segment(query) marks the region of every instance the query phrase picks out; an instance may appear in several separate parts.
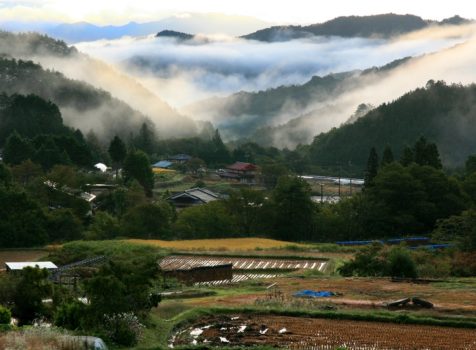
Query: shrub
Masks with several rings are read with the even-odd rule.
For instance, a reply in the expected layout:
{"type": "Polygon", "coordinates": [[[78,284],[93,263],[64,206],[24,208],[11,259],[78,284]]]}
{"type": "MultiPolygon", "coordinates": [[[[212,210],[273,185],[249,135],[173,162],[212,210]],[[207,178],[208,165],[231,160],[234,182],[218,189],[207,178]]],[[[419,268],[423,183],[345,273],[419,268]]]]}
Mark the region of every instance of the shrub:
{"type": "Polygon", "coordinates": [[[0,305],[0,324],[9,324],[11,320],[11,314],[10,310],[0,305]]]}
{"type": "Polygon", "coordinates": [[[412,278],[416,278],[417,276],[416,264],[415,263],[408,251],[401,247],[397,247],[392,249],[389,253],[388,260],[388,275],[395,277],[412,278]]]}
{"type": "Polygon", "coordinates": [[[54,322],[56,326],[62,327],[67,329],[74,330],[80,328],[81,322],[84,316],[85,316],[86,306],[79,302],[74,301],[74,302],[63,304],[58,308],[55,314],[54,322]]]}
{"type": "Polygon", "coordinates": [[[139,321],[137,317],[134,313],[128,312],[130,313],[125,313],[109,315],[106,315],[105,318],[104,326],[107,334],[110,339],[117,344],[124,346],[131,346],[135,345],[138,341],[144,327],[139,321]]]}

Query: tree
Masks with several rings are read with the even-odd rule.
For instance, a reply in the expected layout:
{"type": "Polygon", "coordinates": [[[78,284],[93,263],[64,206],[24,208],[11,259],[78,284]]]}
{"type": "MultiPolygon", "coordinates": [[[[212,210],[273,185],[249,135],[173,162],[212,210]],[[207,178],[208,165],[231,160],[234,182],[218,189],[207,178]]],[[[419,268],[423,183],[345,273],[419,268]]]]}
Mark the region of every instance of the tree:
{"type": "Polygon", "coordinates": [[[394,156],[391,148],[387,145],[384,150],[382,157],[381,166],[384,166],[393,162],[394,160],[394,156]]]}
{"type": "Polygon", "coordinates": [[[436,229],[433,232],[432,237],[435,239],[448,242],[456,242],[462,251],[471,252],[476,251],[476,209],[470,209],[459,215],[452,216],[446,219],[442,219],[438,221],[436,229]]]}
{"type": "Polygon", "coordinates": [[[17,132],[13,132],[7,139],[3,153],[3,158],[6,164],[16,165],[21,163],[24,161],[33,157],[34,150],[30,142],[26,139],[20,136],[17,132]]]}
{"type": "Polygon", "coordinates": [[[27,324],[43,314],[45,310],[42,300],[50,295],[51,291],[51,285],[47,279],[48,275],[48,271],[45,269],[26,267],[21,271],[21,279],[17,285],[14,297],[14,315],[19,318],[20,324],[27,324]]]}
{"type": "Polygon", "coordinates": [[[425,137],[420,137],[415,144],[413,148],[414,158],[415,162],[420,165],[426,165],[431,166],[437,169],[441,169],[442,165],[437,147],[435,143],[428,143],[425,137]]]}
{"type": "Polygon", "coordinates": [[[272,199],[275,217],[274,222],[274,231],[278,238],[285,240],[310,240],[313,236],[313,228],[315,212],[316,208],[311,199],[311,189],[308,183],[304,180],[298,177],[283,176],[279,178],[276,186],[272,194],[272,199]]]}
{"type": "Polygon", "coordinates": [[[9,169],[2,163],[0,163],[0,186],[10,187],[12,180],[12,175],[9,169]]]}
{"type": "Polygon", "coordinates": [[[214,135],[212,139],[213,149],[214,147],[213,154],[213,163],[216,165],[223,165],[229,163],[231,159],[230,154],[228,150],[224,144],[222,140],[218,129],[216,129],[214,135]]]}
{"type": "Polygon", "coordinates": [[[132,151],[126,156],[124,164],[124,176],[126,183],[134,179],[138,181],[144,189],[145,192],[148,197],[152,197],[152,191],[154,184],[154,177],[148,156],[144,152],[140,151],[132,151]]]}
{"type": "Polygon", "coordinates": [[[142,255],[126,260],[113,260],[102,266],[98,273],[93,277],[85,282],[85,290],[90,302],[88,309],[92,322],[99,324],[104,321],[104,316],[118,313],[129,312],[139,313],[143,311],[148,311],[151,307],[155,306],[151,297],[153,290],[153,280],[156,276],[158,272],[157,257],[153,254],[142,255]]]}
{"type": "Polygon", "coordinates": [[[46,243],[48,238],[46,227],[46,218],[40,206],[25,193],[16,191],[12,189],[4,189],[0,187],[0,215],[0,247],[6,248],[40,246],[46,243]]]}
{"type": "Polygon", "coordinates": [[[174,224],[174,230],[181,239],[214,238],[218,238],[229,237],[235,235],[236,231],[234,224],[234,219],[227,210],[223,202],[219,201],[213,201],[207,204],[189,207],[184,209],[179,212],[176,222],[174,224]]]}
{"type": "Polygon", "coordinates": [[[34,142],[38,150],[34,156],[34,161],[40,164],[44,170],[49,170],[55,165],[61,164],[66,165],[71,164],[71,160],[66,152],[59,149],[52,137],[37,137],[34,142]]]}
{"type": "Polygon", "coordinates": [[[122,226],[124,235],[129,237],[154,238],[166,238],[168,235],[170,230],[172,215],[172,210],[169,204],[165,202],[159,202],[155,204],[145,204],[134,207],[127,212],[122,219],[122,226]]]}
{"type": "Polygon", "coordinates": [[[82,238],[82,224],[80,220],[75,216],[71,209],[59,209],[55,210],[48,215],[48,226],[49,237],[51,241],[57,242],[66,241],[77,240],[82,238]]]}
{"type": "Polygon", "coordinates": [[[372,147],[369,154],[365,175],[365,187],[371,187],[373,184],[374,179],[377,175],[379,166],[379,162],[377,153],[375,147],[372,147]]]}
{"type": "Polygon", "coordinates": [[[97,240],[101,240],[112,239],[117,236],[118,236],[120,232],[120,228],[118,220],[113,216],[107,213],[108,212],[98,211],[95,215],[86,235],[86,239],[97,240]]]}
{"type": "Polygon", "coordinates": [[[400,159],[400,163],[404,166],[408,166],[415,161],[414,153],[411,147],[407,146],[406,145],[403,151],[400,159]]]}
{"type": "Polygon", "coordinates": [[[465,163],[465,169],[467,176],[476,172],[476,155],[470,155],[467,159],[465,163]]]}
{"type": "Polygon", "coordinates": [[[225,200],[225,205],[229,213],[231,214],[236,225],[239,233],[248,235],[260,232],[264,218],[263,211],[265,210],[266,202],[264,193],[262,191],[258,191],[247,188],[243,188],[238,191],[232,192],[227,200],[225,200]]]}
{"type": "Polygon", "coordinates": [[[29,158],[21,163],[12,167],[12,172],[15,180],[23,186],[29,185],[31,181],[41,176],[43,173],[41,166],[32,162],[29,158]]]}
{"type": "Polygon", "coordinates": [[[109,147],[108,152],[112,160],[114,167],[116,170],[116,178],[118,175],[118,170],[122,164],[127,154],[127,151],[126,146],[122,140],[116,135],[112,141],[111,142],[109,147]]]}
{"type": "Polygon", "coordinates": [[[136,148],[144,152],[148,155],[152,155],[155,149],[156,141],[155,133],[148,124],[144,122],[141,126],[139,133],[134,139],[134,144],[136,148]]]}
{"type": "Polygon", "coordinates": [[[285,165],[281,163],[277,162],[267,162],[261,166],[261,176],[263,184],[269,189],[273,189],[276,185],[280,177],[289,175],[289,171],[285,165]]]}

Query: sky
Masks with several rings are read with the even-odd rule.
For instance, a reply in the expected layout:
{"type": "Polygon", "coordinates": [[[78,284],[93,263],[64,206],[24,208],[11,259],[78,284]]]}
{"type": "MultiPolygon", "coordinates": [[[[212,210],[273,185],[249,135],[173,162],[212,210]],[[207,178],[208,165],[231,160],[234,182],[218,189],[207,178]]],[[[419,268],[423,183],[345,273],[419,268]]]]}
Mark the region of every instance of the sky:
{"type": "Polygon", "coordinates": [[[476,7],[472,1],[466,0],[439,1],[407,0],[334,0],[330,2],[326,0],[276,0],[272,1],[262,0],[146,0],[29,0],[0,0],[0,21],[36,21],[69,22],[85,21],[98,24],[122,24],[132,21],[143,22],[157,20],[174,15],[190,13],[219,13],[249,16],[276,23],[299,23],[303,24],[321,22],[341,15],[364,15],[384,13],[415,14],[427,19],[440,20],[457,14],[469,18],[476,18],[476,7]]]}

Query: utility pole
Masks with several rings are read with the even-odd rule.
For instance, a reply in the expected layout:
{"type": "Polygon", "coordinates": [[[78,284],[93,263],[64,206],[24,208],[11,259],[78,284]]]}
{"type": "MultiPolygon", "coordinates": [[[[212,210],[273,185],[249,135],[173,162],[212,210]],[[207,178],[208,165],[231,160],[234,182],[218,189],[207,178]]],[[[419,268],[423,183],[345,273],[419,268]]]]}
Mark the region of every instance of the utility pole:
{"type": "Polygon", "coordinates": [[[324,187],[323,183],[320,183],[320,187],[321,199],[321,204],[323,204],[323,185],[324,187]]]}
{"type": "Polygon", "coordinates": [[[350,196],[352,196],[352,178],[350,178],[349,186],[350,196]]]}

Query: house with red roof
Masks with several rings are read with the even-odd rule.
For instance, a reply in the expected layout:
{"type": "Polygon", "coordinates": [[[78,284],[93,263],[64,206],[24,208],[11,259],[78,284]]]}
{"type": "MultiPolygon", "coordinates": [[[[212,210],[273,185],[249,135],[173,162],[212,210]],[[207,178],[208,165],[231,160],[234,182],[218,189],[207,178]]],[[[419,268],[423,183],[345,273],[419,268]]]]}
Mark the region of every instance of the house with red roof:
{"type": "Polygon", "coordinates": [[[242,162],[235,162],[234,164],[227,166],[225,171],[220,173],[220,177],[229,179],[233,179],[238,181],[242,183],[251,184],[256,184],[257,182],[258,168],[255,164],[242,162]]]}

